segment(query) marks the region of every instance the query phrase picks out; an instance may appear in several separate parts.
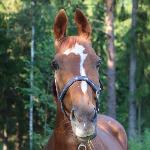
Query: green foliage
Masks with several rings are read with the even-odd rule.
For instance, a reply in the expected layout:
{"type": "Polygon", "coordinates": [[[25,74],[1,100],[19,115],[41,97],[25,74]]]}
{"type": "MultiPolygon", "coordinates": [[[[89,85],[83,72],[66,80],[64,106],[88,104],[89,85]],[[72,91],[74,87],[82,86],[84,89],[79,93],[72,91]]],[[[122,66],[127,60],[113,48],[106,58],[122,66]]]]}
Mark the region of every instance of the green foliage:
{"type": "Polygon", "coordinates": [[[120,12],[118,16],[118,18],[120,21],[124,21],[128,19],[130,17],[128,13],[128,11],[127,13],[124,5],[124,3],[121,7],[120,12]]]}
{"type": "Polygon", "coordinates": [[[138,137],[129,141],[129,150],[149,150],[150,146],[150,132],[147,128],[144,132],[144,133],[142,137],[138,137]]]}
{"type": "Polygon", "coordinates": [[[49,136],[44,136],[39,133],[38,135],[38,133],[34,133],[33,138],[33,142],[34,146],[33,150],[35,150],[39,149],[39,150],[44,148],[44,147],[47,143],[49,136]]]}

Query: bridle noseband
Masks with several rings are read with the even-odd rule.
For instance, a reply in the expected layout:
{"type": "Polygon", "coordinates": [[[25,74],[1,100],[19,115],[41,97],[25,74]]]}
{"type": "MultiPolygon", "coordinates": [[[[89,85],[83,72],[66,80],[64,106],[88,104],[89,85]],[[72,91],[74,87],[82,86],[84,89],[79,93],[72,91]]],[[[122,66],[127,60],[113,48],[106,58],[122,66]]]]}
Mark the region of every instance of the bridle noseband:
{"type": "Polygon", "coordinates": [[[61,108],[64,113],[67,117],[68,118],[67,114],[64,108],[64,105],[63,100],[68,90],[75,82],[79,81],[83,81],[87,82],[96,94],[96,110],[98,113],[99,109],[99,105],[98,101],[99,95],[102,90],[102,85],[100,81],[98,85],[96,84],[86,76],[77,76],[73,78],[68,81],[65,85],[59,95],[57,91],[57,97],[61,104],[61,108]]]}

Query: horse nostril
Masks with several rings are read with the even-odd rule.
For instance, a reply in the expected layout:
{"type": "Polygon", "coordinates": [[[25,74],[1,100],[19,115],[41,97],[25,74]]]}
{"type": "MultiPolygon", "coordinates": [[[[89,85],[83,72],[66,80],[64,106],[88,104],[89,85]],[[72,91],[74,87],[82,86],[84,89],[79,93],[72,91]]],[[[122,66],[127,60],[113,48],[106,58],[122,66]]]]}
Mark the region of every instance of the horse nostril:
{"type": "Polygon", "coordinates": [[[80,117],[77,115],[77,111],[74,109],[72,109],[71,114],[71,118],[74,122],[75,121],[81,122],[82,121],[80,117]]]}
{"type": "Polygon", "coordinates": [[[94,109],[94,114],[91,120],[92,122],[96,121],[97,116],[97,112],[95,108],[94,109]]]}
{"type": "Polygon", "coordinates": [[[72,109],[71,114],[71,119],[74,120],[76,119],[75,114],[74,115],[75,111],[76,110],[72,109]]]}

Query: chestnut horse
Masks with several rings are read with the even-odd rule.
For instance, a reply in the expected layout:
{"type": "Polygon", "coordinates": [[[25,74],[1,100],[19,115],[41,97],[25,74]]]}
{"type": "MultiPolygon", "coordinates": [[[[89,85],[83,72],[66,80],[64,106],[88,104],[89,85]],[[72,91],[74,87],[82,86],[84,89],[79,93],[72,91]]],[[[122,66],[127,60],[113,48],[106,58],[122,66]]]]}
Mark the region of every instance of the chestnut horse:
{"type": "Polygon", "coordinates": [[[55,57],[53,61],[53,66],[55,70],[54,96],[57,106],[56,125],[52,135],[46,147],[46,150],[111,150],[127,150],[127,139],[125,131],[121,124],[120,124],[115,120],[107,116],[98,114],[98,97],[101,91],[101,85],[99,79],[99,75],[98,70],[100,63],[100,58],[96,54],[92,47],[90,39],[91,33],[91,27],[87,19],[81,11],[77,9],[74,17],[78,32],[78,36],[65,36],[66,29],[68,20],[66,14],[64,10],[60,10],[55,19],[54,27],[55,45],[56,53],[55,57]]]}

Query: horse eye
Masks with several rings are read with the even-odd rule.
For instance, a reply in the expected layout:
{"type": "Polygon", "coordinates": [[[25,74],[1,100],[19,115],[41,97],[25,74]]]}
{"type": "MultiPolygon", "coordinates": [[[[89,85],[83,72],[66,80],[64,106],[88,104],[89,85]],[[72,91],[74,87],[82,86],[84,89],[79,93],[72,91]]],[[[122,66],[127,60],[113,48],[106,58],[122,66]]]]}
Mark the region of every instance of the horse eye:
{"type": "Polygon", "coordinates": [[[53,60],[51,64],[51,65],[54,70],[58,70],[59,68],[59,66],[57,62],[55,61],[57,60],[53,60]]]}

